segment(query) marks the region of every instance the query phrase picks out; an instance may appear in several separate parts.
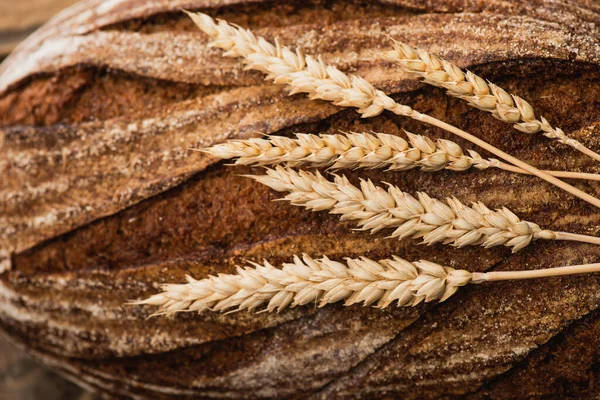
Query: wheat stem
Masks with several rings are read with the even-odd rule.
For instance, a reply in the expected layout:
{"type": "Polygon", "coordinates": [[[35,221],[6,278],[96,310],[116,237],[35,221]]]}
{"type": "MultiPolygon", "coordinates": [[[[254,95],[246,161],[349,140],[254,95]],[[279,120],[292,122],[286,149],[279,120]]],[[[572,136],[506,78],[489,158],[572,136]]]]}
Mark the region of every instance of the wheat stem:
{"type": "Polygon", "coordinates": [[[365,306],[372,305],[378,308],[384,308],[395,302],[399,306],[414,306],[422,302],[438,301],[443,302],[454,294],[462,286],[494,281],[530,279],[566,275],[600,272],[600,263],[525,271],[506,271],[479,273],[444,266],[425,260],[410,262],[396,256],[380,261],[375,261],[365,257],[345,259],[346,264],[323,257],[315,260],[306,254],[301,257],[294,256],[293,263],[284,263],[280,270],[264,259],[263,264],[248,262],[252,267],[237,267],[237,274],[220,274],[200,280],[187,276],[185,284],[166,284],[162,286],[162,292],[145,299],[130,302],[131,305],[148,305],[160,307],[153,315],[170,315],[180,312],[235,312],[243,310],[253,311],[262,307],[265,312],[281,311],[287,308],[314,303],[320,307],[341,301],[347,306],[361,303],[365,306]]]}
{"type": "MultiPolygon", "coordinates": [[[[543,171],[555,177],[562,178],[579,179],[583,180],[600,181],[600,174],[599,174],[565,171],[545,170],[543,171]]],[[[531,175],[531,173],[520,168],[513,166],[509,164],[498,161],[493,166],[506,171],[518,173],[523,174],[531,175]]]]}
{"type": "Polygon", "coordinates": [[[600,155],[574,139],[569,139],[572,140],[578,143],[571,145],[574,148],[584,154],[598,161],[600,161],[600,155]]]}
{"type": "Polygon", "coordinates": [[[600,263],[596,263],[594,264],[587,264],[534,270],[520,271],[503,271],[483,273],[472,273],[472,283],[478,283],[508,280],[519,280],[561,276],[581,274],[600,272],[600,263]]]}
{"type": "MultiPolygon", "coordinates": [[[[234,165],[254,165],[269,166],[283,164],[289,167],[308,165],[316,167],[329,167],[333,169],[352,168],[386,168],[391,171],[419,168],[424,171],[431,172],[446,169],[454,171],[464,171],[474,167],[480,170],[495,168],[522,174],[530,173],[496,159],[485,159],[475,151],[468,150],[469,155],[465,154],[459,145],[449,140],[439,139],[435,142],[424,136],[405,132],[409,141],[398,136],[380,133],[353,133],[322,135],[296,133],[295,139],[279,136],[241,140],[231,140],[208,148],[199,150],[223,159],[236,159],[234,165]]],[[[565,171],[545,171],[554,176],[559,175],[566,178],[593,180],[600,180],[600,175],[565,171]]]]}
{"type": "Polygon", "coordinates": [[[224,56],[243,58],[247,69],[253,69],[265,73],[268,80],[273,80],[275,84],[288,84],[291,88],[290,94],[307,93],[311,99],[317,99],[329,101],[339,106],[357,108],[363,118],[376,116],[387,109],[395,114],[412,118],[443,129],[469,141],[510,163],[600,208],[600,200],[548,174],[513,157],[497,148],[462,130],[430,116],[417,112],[410,107],[398,103],[364,79],[358,76],[349,76],[334,67],[326,65],[320,57],[316,59],[310,56],[306,56],[298,49],[294,52],[287,47],[281,46],[277,39],[274,45],[261,37],[257,37],[249,29],[233,26],[222,20],[217,23],[209,16],[204,13],[187,13],[199,28],[213,39],[210,45],[225,50],[224,56]]]}
{"type": "Polygon", "coordinates": [[[543,132],[544,136],[568,145],[596,160],[600,161],[600,155],[586,147],[578,141],[568,137],[560,128],[552,127],[544,117],[537,119],[532,106],[520,97],[508,93],[501,88],[485,80],[469,71],[464,71],[456,65],[440,58],[422,49],[416,49],[404,43],[394,41],[394,50],[381,53],[384,58],[397,64],[405,71],[415,76],[422,78],[425,83],[447,89],[449,95],[460,98],[468,102],[473,107],[492,113],[495,118],[508,123],[513,123],[517,130],[527,133],[543,132]]]}
{"type": "Polygon", "coordinates": [[[432,124],[466,139],[480,147],[522,169],[545,180],[587,202],[595,206],[600,208],[600,200],[560,180],[521,161],[499,149],[492,146],[478,138],[451,125],[424,114],[420,114],[416,119],[432,124]]]}
{"type": "Polygon", "coordinates": [[[453,196],[444,202],[430,197],[426,193],[418,192],[416,198],[394,186],[389,184],[387,190],[374,185],[371,181],[361,180],[359,188],[351,184],[345,176],[335,176],[333,183],[317,172],[297,171],[279,166],[274,169],[266,169],[267,175],[249,175],[249,177],[280,192],[289,192],[283,199],[297,206],[301,206],[314,211],[328,210],[333,214],[341,215],[341,219],[356,221],[361,230],[368,230],[374,233],[384,229],[395,229],[389,237],[408,238],[422,238],[424,244],[444,243],[459,247],[470,245],[481,245],[487,248],[500,245],[512,247],[512,251],[516,252],[525,247],[533,240],[541,239],[554,240],[568,240],[600,244],[600,239],[595,237],[543,230],[535,223],[521,220],[506,207],[493,211],[480,202],[473,203],[471,207],[466,206],[453,196]]]}
{"type": "Polygon", "coordinates": [[[576,241],[594,244],[600,244],[600,238],[592,236],[587,235],[577,234],[566,232],[555,232],[555,236],[554,240],[576,241]]]}

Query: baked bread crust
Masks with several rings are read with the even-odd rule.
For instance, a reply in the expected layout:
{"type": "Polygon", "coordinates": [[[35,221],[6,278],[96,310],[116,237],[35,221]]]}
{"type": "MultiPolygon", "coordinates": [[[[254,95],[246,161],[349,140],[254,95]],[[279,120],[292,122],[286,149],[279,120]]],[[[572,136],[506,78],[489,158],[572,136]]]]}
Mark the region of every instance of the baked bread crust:
{"type": "MultiPolygon", "coordinates": [[[[0,251],[13,268],[0,274],[0,327],[40,359],[81,384],[116,396],[272,398],[277,397],[347,398],[397,397],[402,398],[589,398],[597,396],[600,316],[600,278],[595,275],[468,287],[444,304],[380,310],[357,306],[300,307],[277,314],[186,315],[146,320],[152,309],[122,305],[128,300],[156,293],[158,283],[182,281],[187,273],[197,278],[220,272],[230,273],[244,259],[270,259],[275,265],[303,252],[338,259],[366,255],[377,260],[395,254],[414,261],[421,258],[474,271],[536,268],[598,261],[600,248],[580,243],[538,243],[513,256],[508,249],[425,247],[412,240],[396,241],[354,230],[335,216],[307,212],[275,200],[279,195],[239,175],[256,169],[230,168],[188,148],[209,146],[229,138],[247,138],[262,133],[288,135],[294,132],[378,131],[401,135],[403,129],[452,139],[465,148],[473,147],[436,129],[388,114],[362,121],[356,112],[286,94],[286,89],[263,82],[260,73],[243,71],[240,63],[206,47],[206,39],[178,8],[197,10],[235,22],[324,58],[343,70],[359,74],[404,103],[465,129],[538,168],[600,172],[600,165],[569,148],[538,135],[525,135],[435,88],[423,86],[371,53],[388,48],[387,35],[434,51],[525,98],[546,118],[592,149],[600,150],[600,7],[589,1],[370,1],[126,1],[84,1],[58,16],[24,42],[0,67],[0,251]]],[[[600,235],[598,210],[534,178],[493,170],[481,172],[347,172],[354,182],[359,176],[392,183],[409,192],[424,191],[439,199],[453,194],[464,202],[480,200],[492,207],[505,205],[521,217],[552,229],[600,235]]],[[[598,196],[600,184],[576,182],[583,189],[598,196]]]]}

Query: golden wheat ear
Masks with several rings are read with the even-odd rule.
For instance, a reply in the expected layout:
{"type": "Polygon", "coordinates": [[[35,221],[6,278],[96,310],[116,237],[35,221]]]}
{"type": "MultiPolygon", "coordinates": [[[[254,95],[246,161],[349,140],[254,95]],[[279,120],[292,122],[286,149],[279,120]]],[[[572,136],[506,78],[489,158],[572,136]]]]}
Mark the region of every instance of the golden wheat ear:
{"type": "Polygon", "coordinates": [[[414,306],[424,301],[444,301],[456,292],[458,288],[471,282],[473,276],[469,271],[457,270],[427,261],[409,262],[398,257],[377,262],[365,257],[353,259],[347,258],[344,263],[331,260],[327,256],[316,260],[305,254],[301,257],[294,256],[292,263],[285,263],[279,270],[266,261],[261,264],[250,262],[251,267],[238,268],[236,274],[222,274],[199,280],[189,280],[184,284],[163,285],[163,292],[131,304],[159,306],[158,314],[168,315],[183,311],[196,311],[200,313],[207,311],[228,312],[246,310],[252,311],[261,308],[266,312],[281,311],[286,308],[315,303],[319,306],[344,301],[345,306],[361,303],[381,308],[386,307],[395,302],[399,306],[414,306]]]}
{"type": "Polygon", "coordinates": [[[570,146],[595,160],[600,161],[600,155],[586,147],[578,141],[567,136],[561,128],[551,126],[544,117],[536,118],[533,107],[526,101],[518,96],[508,93],[503,89],[492,83],[485,80],[469,71],[464,71],[456,65],[424,50],[415,48],[402,42],[394,41],[394,50],[381,53],[382,57],[399,65],[405,72],[423,79],[425,83],[446,89],[449,95],[465,100],[472,106],[481,110],[489,112],[496,118],[502,121],[513,124],[514,128],[522,132],[529,133],[543,132],[544,136],[570,146]]]}
{"type": "Polygon", "coordinates": [[[537,239],[578,241],[600,245],[600,238],[591,236],[545,230],[534,223],[521,220],[506,207],[493,211],[480,202],[467,206],[455,198],[449,198],[445,202],[432,198],[421,192],[415,197],[390,184],[387,189],[376,186],[370,181],[361,180],[360,187],[355,187],[345,176],[335,176],[334,181],[328,180],[318,172],[297,171],[279,166],[274,169],[266,169],[266,175],[250,175],[249,177],[277,191],[289,193],[282,199],[290,201],[294,205],[304,207],[313,211],[326,211],[340,215],[342,220],[356,221],[360,230],[367,230],[373,233],[386,229],[395,229],[389,237],[406,238],[422,238],[425,244],[443,243],[459,247],[470,245],[480,245],[486,247],[502,245],[512,248],[513,253],[518,251],[537,239]]]}
{"type": "Polygon", "coordinates": [[[305,254],[301,257],[294,256],[292,263],[285,263],[279,270],[265,260],[262,264],[250,262],[251,267],[238,268],[236,274],[221,274],[198,280],[190,278],[183,284],[168,284],[163,286],[163,291],[144,300],[136,301],[129,304],[155,306],[160,308],[153,315],[170,315],[180,312],[194,312],[202,313],[208,311],[228,313],[244,310],[264,312],[282,311],[287,308],[315,303],[320,306],[343,301],[345,306],[361,303],[366,306],[381,308],[394,304],[398,306],[414,306],[422,302],[444,301],[456,293],[461,286],[495,281],[528,279],[555,276],[599,272],[600,264],[592,264],[536,270],[476,273],[444,266],[425,260],[410,262],[395,256],[390,259],[375,261],[365,257],[345,259],[345,263],[331,260],[327,256],[316,260],[305,254]]]}
{"type": "MultiPolygon", "coordinates": [[[[265,166],[284,165],[290,167],[308,166],[313,167],[328,167],[332,170],[364,168],[372,169],[383,168],[392,171],[402,171],[417,168],[427,172],[433,172],[445,169],[455,171],[466,171],[473,167],[479,170],[495,168],[522,174],[529,174],[528,172],[495,159],[486,159],[473,150],[468,150],[466,154],[458,144],[449,140],[440,139],[434,142],[427,137],[406,132],[408,140],[395,135],[380,133],[351,133],[321,135],[297,133],[294,138],[279,136],[268,136],[264,138],[255,138],[244,140],[232,140],[199,150],[222,159],[235,159],[234,165],[250,165],[265,166]]],[[[543,171],[553,176],[576,179],[591,180],[600,180],[600,175],[565,171],[543,171]]]]}
{"type": "Polygon", "coordinates": [[[440,128],[465,139],[509,163],[530,173],[600,208],[600,200],[512,156],[463,130],[428,115],[417,112],[410,107],[396,102],[382,91],[377,89],[369,82],[358,76],[349,76],[336,68],[325,64],[320,57],[305,56],[300,50],[293,51],[287,47],[281,46],[279,42],[271,43],[247,29],[232,25],[222,20],[217,22],[208,15],[200,13],[187,13],[195,24],[212,39],[210,46],[220,48],[225,51],[224,56],[242,58],[247,68],[263,72],[268,80],[272,80],[276,84],[287,84],[291,89],[290,94],[305,93],[312,99],[328,101],[338,106],[358,108],[358,112],[365,118],[375,116],[386,110],[398,115],[408,117],[440,128]]]}

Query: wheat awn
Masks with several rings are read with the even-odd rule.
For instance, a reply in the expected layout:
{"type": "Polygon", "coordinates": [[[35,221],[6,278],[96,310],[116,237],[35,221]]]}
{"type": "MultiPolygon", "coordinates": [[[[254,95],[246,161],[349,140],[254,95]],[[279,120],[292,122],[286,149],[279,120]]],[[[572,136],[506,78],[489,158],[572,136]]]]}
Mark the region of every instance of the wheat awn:
{"type": "Polygon", "coordinates": [[[326,65],[320,57],[316,59],[310,56],[306,56],[298,49],[294,52],[287,47],[283,47],[276,39],[274,45],[261,37],[257,37],[250,30],[234,26],[222,20],[217,23],[207,14],[186,12],[192,20],[202,31],[213,39],[210,46],[225,50],[224,56],[243,58],[247,69],[253,69],[265,73],[268,80],[272,80],[277,84],[288,84],[291,88],[290,94],[307,93],[311,99],[318,99],[332,102],[339,106],[358,108],[358,112],[365,118],[378,115],[385,110],[436,126],[461,137],[488,151],[498,157],[600,208],[600,200],[512,156],[463,130],[425,114],[420,113],[406,105],[399,104],[380,90],[364,79],[358,76],[349,76],[334,67],[326,65]]]}
{"type": "Polygon", "coordinates": [[[298,171],[278,166],[274,169],[266,168],[266,175],[246,175],[249,177],[279,192],[289,192],[283,199],[313,211],[329,210],[330,213],[341,215],[341,219],[356,221],[361,230],[368,230],[374,233],[384,229],[395,229],[389,237],[408,238],[422,238],[424,244],[445,243],[459,248],[469,245],[481,245],[487,248],[500,245],[512,247],[513,253],[529,245],[531,241],[539,239],[558,240],[568,240],[600,244],[600,238],[590,236],[541,229],[537,224],[521,220],[506,207],[493,211],[480,202],[474,203],[470,207],[463,204],[456,198],[448,198],[445,203],[419,191],[416,198],[389,183],[387,190],[374,185],[370,180],[361,180],[359,188],[350,183],[345,176],[336,175],[333,182],[328,180],[318,172],[298,171]]]}
{"type": "Polygon", "coordinates": [[[346,264],[323,257],[316,260],[305,254],[302,258],[294,256],[293,263],[284,263],[282,269],[277,269],[266,260],[261,264],[248,262],[252,267],[237,267],[237,274],[219,274],[198,281],[188,275],[184,284],[164,284],[161,292],[143,300],[133,301],[128,304],[158,306],[159,310],[152,315],[170,315],[180,312],[235,312],[243,310],[253,311],[263,306],[265,312],[281,311],[287,308],[315,303],[320,307],[343,300],[345,306],[361,303],[365,306],[373,305],[378,308],[384,308],[395,302],[399,306],[414,306],[422,302],[444,301],[456,293],[459,287],[469,284],[506,280],[525,279],[596,272],[600,272],[600,264],[593,264],[525,271],[507,271],[476,273],[444,266],[428,261],[409,262],[399,257],[377,261],[364,257],[346,259],[346,264]]]}
{"type": "Polygon", "coordinates": [[[492,83],[486,81],[470,71],[464,71],[455,64],[429,53],[422,49],[416,49],[402,42],[394,41],[394,50],[382,53],[383,58],[395,63],[409,74],[422,78],[424,82],[434,86],[445,88],[449,95],[466,100],[471,106],[491,113],[495,118],[508,123],[512,123],[517,130],[527,133],[536,133],[541,131],[547,137],[568,145],[600,162],[600,155],[586,147],[578,141],[567,136],[562,129],[553,126],[543,117],[537,119],[533,108],[529,103],[518,96],[509,93],[492,83]]]}
{"type": "MultiPolygon", "coordinates": [[[[406,132],[408,141],[398,136],[381,133],[353,133],[320,135],[297,133],[295,139],[279,136],[271,136],[267,138],[253,138],[246,140],[230,140],[205,149],[198,149],[221,159],[236,159],[234,165],[252,165],[269,166],[283,164],[289,167],[308,165],[316,167],[329,167],[333,169],[354,168],[386,168],[391,171],[418,168],[424,171],[432,172],[444,169],[455,171],[464,171],[474,167],[480,170],[495,168],[528,175],[528,172],[495,159],[485,159],[478,153],[470,149],[466,155],[459,145],[449,140],[441,139],[434,142],[427,137],[406,132]]],[[[547,171],[550,175],[577,179],[600,180],[600,175],[565,171],[547,171]]]]}

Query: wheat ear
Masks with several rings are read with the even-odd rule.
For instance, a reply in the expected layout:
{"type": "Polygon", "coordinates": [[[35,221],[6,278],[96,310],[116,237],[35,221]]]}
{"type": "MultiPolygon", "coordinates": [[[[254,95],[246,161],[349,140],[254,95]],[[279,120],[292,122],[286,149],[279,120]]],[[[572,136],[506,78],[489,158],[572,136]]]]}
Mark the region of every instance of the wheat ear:
{"type": "Polygon", "coordinates": [[[394,50],[381,53],[384,58],[397,64],[405,71],[415,76],[422,78],[425,83],[447,89],[449,95],[465,100],[473,107],[490,112],[493,116],[502,121],[513,124],[514,128],[525,133],[536,133],[541,131],[547,137],[568,145],[600,162],[600,155],[586,147],[578,141],[568,137],[560,128],[552,127],[544,117],[536,118],[533,107],[529,103],[518,96],[510,94],[494,84],[485,80],[469,71],[464,71],[456,65],[446,60],[440,58],[422,49],[416,49],[404,43],[394,41],[394,50]]]}
{"type": "Polygon", "coordinates": [[[182,311],[196,311],[200,313],[207,310],[219,312],[227,311],[254,310],[266,304],[264,311],[271,312],[316,302],[321,306],[343,300],[346,306],[361,303],[383,308],[396,301],[399,306],[414,306],[423,301],[444,301],[457,291],[458,287],[468,284],[472,279],[472,274],[467,271],[446,267],[427,261],[409,262],[398,257],[377,262],[365,257],[355,259],[347,258],[345,264],[327,258],[315,259],[303,254],[302,259],[295,255],[292,263],[284,263],[282,269],[277,269],[266,260],[261,264],[249,262],[254,268],[237,268],[237,274],[221,274],[197,281],[188,275],[186,284],[167,284],[162,287],[163,292],[131,304],[140,304],[160,306],[158,314],[171,314],[182,311]]]}
{"type": "Polygon", "coordinates": [[[469,141],[502,159],[600,208],[600,200],[512,156],[465,131],[425,114],[420,113],[405,105],[399,104],[383,92],[361,77],[347,75],[334,67],[326,65],[320,57],[316,59],[310,56],[306,56],[298,49],[294,52],[287,47],[282,47],[276,39],[275,45],[261,37],[257,37],[250,30],[231,25],[222,20],[217,23],[207,14],[186,12],[199,28],[213,39],[210,45],[225,50],[224,56],[243,58],[247,69],[254,69],[267,74],[266,79],[272,80],[277,84],[288,84],[291,88],[290,94],[299,93],[307,93],[311,99],[318,99],[332,102],[337,106],[356,107],[364,118],[378,115],[384,110],[388,110],[398,115],[412,118],[435,126],[457,135],[469,141]]]}
{"type": "MultiPolygon", "coordinates": [[[[279,136],[271,136],[267,138],[254,138],[246,140],[232,140],[201,150],[222,159],[236,159],[235,165],[259,165],[263,166],[283,164],[289,167],[308,165],[316,167],[329,167],[333,169],[354,168],[386,168],[391,171],[417,168],[430,172],[446,169],[454,171],[464,171],[474,167],[478,169],[497,168],[523,174],[529,174],[528,172],[495,159],[485,159],[478,153],[472,150],[466,155],[459,145],[449,140],[439,139],[435,142],[427,137],[406,132],[408,141],[398,136],[381,133],[353,133],[320,135],[297,133],[295,139],[279,136]]],[[[547,171],[550,175],[577,179],[600,180],[600,175],[562,171],[547,171]]]]}
{"type": "Polygon", "coordinates": [[[243,310],[252,311],[264,306],[266,312],[281,311],[286,308],[316,303],[319,307],[344,300],[345,306],[361,303],[365,306],[372,305],[378,308],[384,308],[395,302],[399,306],[414,306],[422,302],[444,301],[454,294],[461,286],[493,281],[526,279],[596,272],[600,272],[600,264],[592,264],[525,271],[506,271],[483,273],[473,273],[444,266],[428,261],[409,262],[399,257],[377,261],[364,257],[346,259],[346,264],[326,258],[315,259],[303,254],[303,258],[294,255],[293,263],[284,263],[282,269],[277,269],[266,260],[261,264],[249,262],[253,267],[237,268],[237,274],[220,274],[200,280],[187,276],[186,284],[164,284],[161,292],[143,300],[133,301],[128,304],[159,306],[159,311],[152,315],[170,315],[180,312],[235,312],[243,310]]]}
{"type": "Polygon", "coordinates": [[[330,213],[341,215],[341,219],[356,221],[361,230],[368,230],[374,233],[384,229],[395,229],[389,238],[422,238],[424,243],[429,245],[440,242],[458,247],[470,245],[481,245],[487,248],[500,245],[511,247],[513,253],[525,247],[533,240],[541,239],[578,241],[596,244],[600,244],[600,238],[589,236],[541,229],[537,224],[521,220],[506,207],[493,211],[480,202],[473,203],[471,207],[465,205],[455,198],[448,198],[445,202],[429,197],[426,193],[418,192],[416,198],[394,186],[389,184],[387,190],[374,185],[370,180],[361,180],[359,188],[350,183],[346,177],[335,175],[334,181],[329,181],[318,172],[297,171],[279,166],[274,169],[266,169],[266,175],[247,175],[251,178],[279,192],[289,192],[283,199],[289,201],[294,205],[304,207],[313,211],[329,210],[330,213]]]}

